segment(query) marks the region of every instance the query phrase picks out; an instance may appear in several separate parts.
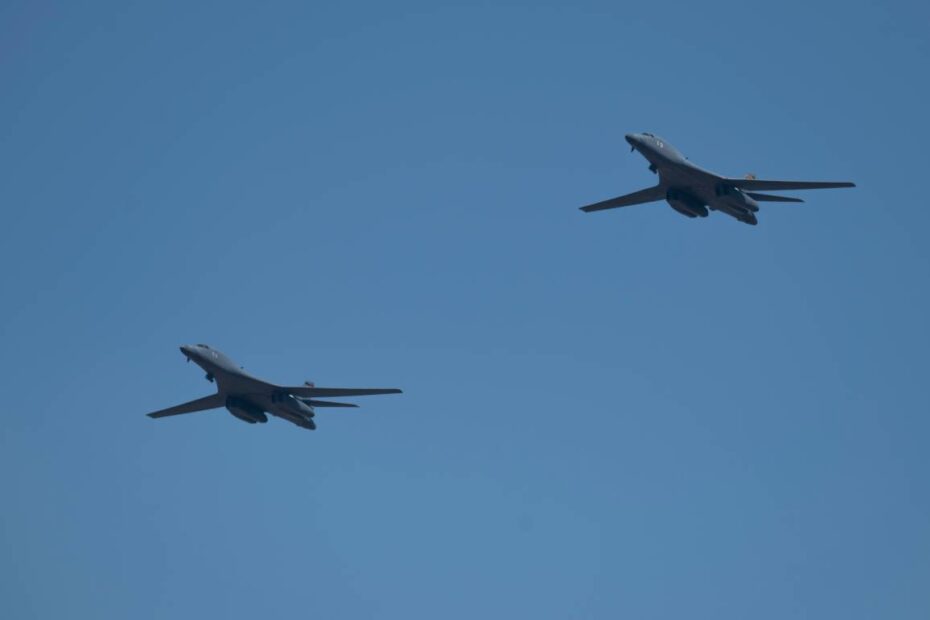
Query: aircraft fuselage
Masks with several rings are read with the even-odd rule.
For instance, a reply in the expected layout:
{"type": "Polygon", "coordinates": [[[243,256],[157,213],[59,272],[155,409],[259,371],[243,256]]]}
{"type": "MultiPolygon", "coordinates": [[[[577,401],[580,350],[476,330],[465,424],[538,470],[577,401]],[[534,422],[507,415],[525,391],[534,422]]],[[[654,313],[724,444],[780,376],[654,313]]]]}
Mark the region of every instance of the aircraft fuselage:
{"type": "Polygon", "coordinates": [[[266,413],[282,418],[304,427],[315,428],[312,418],[315,414],[313,408],[299,399],[283,390],[277,391],[276,386],[250,375],[225,354],[214,349],[184,345],[180,348],[182,353],[206,372],[206,378],[217,385],[218,393],[224,397],[227,410],[236,417],[250,423],[263,423],[267,421],[266,413]]]}
{"type": "Polygon", "coordinates": [[[757,225],[755,213],[760,209],[755,200],[739,189],[721,182],[721,177],[692,163],[675,148],[663,140],[651,134],[627,134],[626,141],[638,152],[649,161],[651,170],[659,176],[659,185],[666,190],[666,200],[673,209],[689,217],[706,217],[709,209],[723,212],[747,224],[757,225]]]}

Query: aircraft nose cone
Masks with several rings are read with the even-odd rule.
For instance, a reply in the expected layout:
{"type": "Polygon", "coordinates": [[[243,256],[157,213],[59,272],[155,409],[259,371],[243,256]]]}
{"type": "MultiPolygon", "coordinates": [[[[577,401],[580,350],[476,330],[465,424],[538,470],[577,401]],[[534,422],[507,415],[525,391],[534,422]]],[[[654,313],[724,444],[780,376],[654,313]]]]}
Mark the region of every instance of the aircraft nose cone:
{"type": "Polygon", "coordinates": [[[634,134],[630,133],[625,135],[625,140],[632,146],[630,147],[635,147],[638,143],[638,138],[637,134],[634,134]]]}
{"type": "Polygon", "coordinates": [[[189,346],[185,345],[183,345],[179,347],[179,349],[184,355],[189,357],[190,355],[190,350],[189,346]]]}

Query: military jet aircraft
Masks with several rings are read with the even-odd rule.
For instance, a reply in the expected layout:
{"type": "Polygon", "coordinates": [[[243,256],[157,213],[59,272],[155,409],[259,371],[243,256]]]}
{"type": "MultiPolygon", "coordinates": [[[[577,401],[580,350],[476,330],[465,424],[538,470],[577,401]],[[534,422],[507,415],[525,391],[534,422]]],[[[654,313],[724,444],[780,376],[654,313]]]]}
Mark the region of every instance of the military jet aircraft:
{"type": "Polygon", "coordinates": [[[206,371],[206,380],[216,383],[218,390],[216,394],[147,414],[150,418],[160,418],[225,407],[234,416],[250,424],[267,422],[266,413],[285,419],[303,428],[314,430],[316,426],[313,420],[315,408],[334,407],[358,407],[354,404],[318,400],[318,398],[356,396],[401,393],[400,389],[342,388],[329,388],[317,387],[308,381],[302,386],[281,386],[263,381],[249,374],[223,353],[204,344],[183,345],[179,348],[189,362],[193,361],[206,371]]]}
{"type": "Polygon", "coordinates": [[[650,133],[626,134],[625,139],[631,146],[631,151],[636,150],[649,161],[649,169],[660,177],[658,185],[629,194],[582,207],[581,211],[590,212],[664,200],[675,210],[690,218],[706,217],[709,209],[725,213],[746,224],[757,225],[758,202],[804,202],[797,198],[758,193],[762,191],[797,190],[831,188],[854,187],[852,182],[826,182],[758,180],[752,174],[744,178],[731,178],[719,176],[692,163],[674,147],[661,138],[650,133]]]}

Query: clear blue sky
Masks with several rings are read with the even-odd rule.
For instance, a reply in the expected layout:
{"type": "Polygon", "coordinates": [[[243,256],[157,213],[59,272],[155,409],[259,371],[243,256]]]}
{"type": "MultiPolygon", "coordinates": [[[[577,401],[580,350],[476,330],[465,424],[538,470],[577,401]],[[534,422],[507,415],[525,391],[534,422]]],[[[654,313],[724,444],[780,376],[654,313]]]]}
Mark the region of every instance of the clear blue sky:
{"type": "Polygon", "coordinates": [[[0,616],[7,618],[504,618],[926,619],[930,614],[930,398],[927,391],[930,299],[930,207],[927,196],[929,9],[921,2],[790,2],[738,2],[239,3],[5,2],[0,7],[0,317],[3,418],[0,429],[0,616]],[[721,215],[690,221],[661,204],[585,216],[577,206],[648,186],[654,178],[621,139],[629,131],[658,132],[700,165],[730,175],[856,181],[858,189],[807,193],[805,205],[766,205],[755,229],[721,215]],[[251,427],[220,411],[155,422],[142,413],[208,394],[212,388],[176,348],[186,342],[210,342],[262,377],[281,382],[403,387],[405,395],[366,399],[358,411],[320,411],[315,434],[276,419],[251,427]]]}

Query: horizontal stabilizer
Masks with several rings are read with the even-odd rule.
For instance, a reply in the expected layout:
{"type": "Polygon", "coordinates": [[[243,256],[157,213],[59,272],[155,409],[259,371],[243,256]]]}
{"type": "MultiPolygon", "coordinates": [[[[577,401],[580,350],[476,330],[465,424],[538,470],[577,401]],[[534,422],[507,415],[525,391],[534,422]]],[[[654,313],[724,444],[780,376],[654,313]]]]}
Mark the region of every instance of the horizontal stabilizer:
{"type": "Polygon", "coordinates": [[[304,386],[286,387],[280,388],[295,396],[311,398],[320,397],[326,398],[331,397],[362,396],[401,393],[401,390],[393,388],[330,388],[310,386],[304,386]]]}
{"type": "Polygon", "coordinates": [[[798,203],[804,202],[802,199],[793,197],[788,197],[750,192],[746,192],[746,195],[760,202],[775,202],[798,203]]]}
{"type": "Polygon", "coordinates": [[[219,394],[215,394],[209,396],[147,414],[150,418],[159,418],[190,413],[224,407],[226,402],[225,398],[219,394]]]}
{"type": "Polygon", "coordinates": [[[324,401],[309,399],[302,399],[303,402],[312,407],[327,408],[357,408],[358,404],[345,403],[329,401],[324,401]]]}
{"type": "Polygon", "coordinates": [[[622,196],[585,206],[579,208],[585,212],[590,212],[629,206],[663,200],[666,198],[666,190],[659,186],[655,186],[622,196]]]}
{"type": "Polygon", "coordinates": [[[855,187],[855,184],[850,182],[824,182],[792,181],[764,180],[749,178],[728,178],[723,181],[729,185],[741,189],[751,191],[759,190],[764,191],[821,189],[836,188],[855,187]]]}

